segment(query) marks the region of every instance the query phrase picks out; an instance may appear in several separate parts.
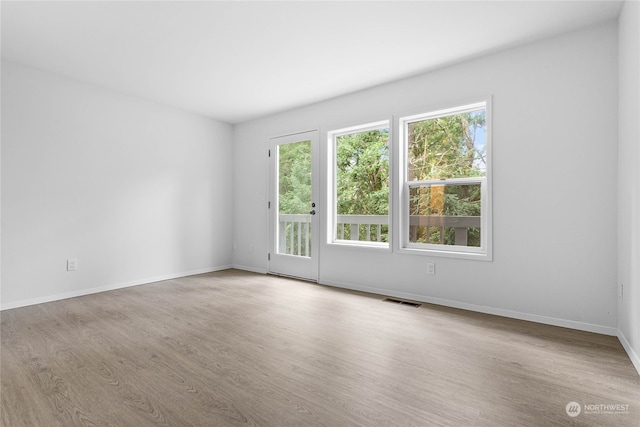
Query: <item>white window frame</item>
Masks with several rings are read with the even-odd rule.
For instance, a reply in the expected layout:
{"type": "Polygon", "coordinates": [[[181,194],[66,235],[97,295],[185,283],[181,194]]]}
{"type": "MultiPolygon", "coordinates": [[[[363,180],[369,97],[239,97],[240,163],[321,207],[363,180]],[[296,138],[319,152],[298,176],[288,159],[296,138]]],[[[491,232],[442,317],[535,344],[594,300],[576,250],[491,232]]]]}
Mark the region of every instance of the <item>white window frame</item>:
{"type": "Polygon", "coordinates": [[[393,232],[392,219],[392,156],[392,137],[393,133],[392,120],[386,119],[332,130],[327,132],[327,206],[329,210],[327,217],[327,243],[331,245],[356,247],[368,249],[392,251],[392,236],[393,232]],[[380,129],[381,128],[389,128],[389,191],[388,225],[387,223],[389,237],[388,242],[378,242],[337,239],[337,182],[336,169],[337,141],[338,137],[346,135],[380,129]]]}
{"type": "Polygon", "coordinates": [[[462,103],[457,107],[443,109],[401,117],[398,121],[399,169],[398,177],[400,185],[399,216],[399,235],[397,252],[408,254],[492,261],[492,170],[491,97],[479,101],[468,103],[462,103]],[[485,177],[457,178],[429,181],[408,181],[407,177],[408,151],[407,143],[408,127],[410,123],[478,110],[485,109],[486,125],[486,173],[485,177]],[[409,201],[410,187],[438,185],[456,185],[478,183],[481,187],[481,247],[475,247],[452,245],[445,245],[409,242],[409,201]]]}

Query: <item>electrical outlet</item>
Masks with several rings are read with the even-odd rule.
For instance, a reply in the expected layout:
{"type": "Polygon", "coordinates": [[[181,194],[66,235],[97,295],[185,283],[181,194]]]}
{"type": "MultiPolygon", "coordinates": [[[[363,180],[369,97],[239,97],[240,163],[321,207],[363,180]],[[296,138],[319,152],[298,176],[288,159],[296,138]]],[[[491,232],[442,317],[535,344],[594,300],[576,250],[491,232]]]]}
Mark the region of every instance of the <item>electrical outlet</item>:
{"type": "Polygon", "coordinates": [[[78,262],[77,259],[73,258],[74,259],[68,259],[67,262],[67,271],[77,271],[78,262]]]}
{"type": "Polygon", "coordinates": [[[427,263],[427,275],[435,275],[435,264],[433,263],[427,263]]]}

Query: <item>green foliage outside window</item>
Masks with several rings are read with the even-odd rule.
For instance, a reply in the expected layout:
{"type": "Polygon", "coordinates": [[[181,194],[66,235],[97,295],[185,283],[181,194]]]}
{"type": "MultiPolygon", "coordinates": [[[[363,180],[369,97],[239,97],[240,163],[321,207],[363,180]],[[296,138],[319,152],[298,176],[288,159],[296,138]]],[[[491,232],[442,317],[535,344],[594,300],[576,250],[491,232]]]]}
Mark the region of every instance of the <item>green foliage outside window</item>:
{"type": "MultiPolygon", "coordinates": [[[[485,109],[463,113],[432,118],[409,123],[407,131],[407,176],[409,181],[427,181],[486,176],[486,118],[485,109]]],[[[336,199],[338,215],[389,215],[389,128],[380,128],[338,136],[336,140],[336,199]]],[[[311,141],[279,146],[279,213],[284,214],[305,214],[309,212],[311,200],[311,141]]],[[[409,196],[409,214],[413,216],[466,216],[479,217],[481,213],[481,188],[479,184],[459,185],[431,185],[412,187],[409,196]]],[[[453,227],[445,227],[442,233],[439,227],[423,227],[418,227],[409,241],[413,242],[451,245],[455,243],[455,231],[453,227]]],[[[480,246],[480,228],[468,228],[467,246],[480,246]]],[[[358,236],[350,236],[350,230],[344,229],[344,239],[365,240],[366,227],[360,226],[358,236]]],[[[383,225],[381,232],[381,241],[388,242],[388,225],[383,225]]],[[[377,239],[374,232],[372,240],[377,239]]]]}
{"type": "MultiPolygon", "coordinates": [[[[484,109],[465,113],[434,118],[411,123],[408,127],[408,157],[407,173],[409,181],[421,181],[444,180],[454,178],[479,177],[486,176],[485,140],[486,134],[486,115],[484,109]]],[[[410,215],[475,216],[481,216],[481,189],[479,184],[469,185],[435,185],[412,188],[409,201],[410,215]]],[[[446,226],[443,234],[439,227],[419,227],[410,241],[421,243],[444,244],[450,245],[455,244],[455,228],[446,226]]],[[[474,226],[467,231],[467,246],[480,246],[480,229],[474,226]]]]}
{"type": "MultiPolygon", "coordinates": [[[[279,193],[278,206],[280,215],[293,214],[304,214],[308,215],[311,208],[311,141],[302,141],[278,146],[278,189],[279,193]]],[[[309,225],[298,222],[287,222],[279,231],[279,252],[299,256],[309,256],[311,248],[309,225]],[[299,247],[298,241],[302,242],[299,247]]]]}
{"type": "MultiPolygon", "coordinates": [[[[336,142],[336,179],[337,215],[388,215],[389,207],[389,128],[383,128],[339,136],[336,142]]],[[[349,240],[367,240],[367,228],[364,224],[359,229],[359,236],[351,236],[351,230],[347,228],[344,232],[344,239],[349,240]]],[[[388,242],[388,224],[381,226],[380,241],[388,242]]],[[[370,236],[370,240],[378,240],[376,228],[370,236]]],[[[338,235],[343,234],[338,229],[338,235]]]]}
{"type": "Polygon", "coordinates": [[[311,206],[311,141],[300,142],[282,145],[279,146],[279,212],[282,214],[308,214],[311,206]]]}

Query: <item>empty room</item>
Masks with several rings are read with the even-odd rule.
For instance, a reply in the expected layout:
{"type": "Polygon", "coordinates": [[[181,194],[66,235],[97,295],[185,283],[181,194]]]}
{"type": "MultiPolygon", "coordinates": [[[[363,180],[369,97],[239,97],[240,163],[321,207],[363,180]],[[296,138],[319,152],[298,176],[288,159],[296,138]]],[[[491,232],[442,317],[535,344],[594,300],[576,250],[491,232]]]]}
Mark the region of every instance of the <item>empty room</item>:
{"type": "Polygon", "coordinates": [[[0,426],[640,426],[640,2],[636,0],[576,1],[5,1],[1,1],[0,426]]]}

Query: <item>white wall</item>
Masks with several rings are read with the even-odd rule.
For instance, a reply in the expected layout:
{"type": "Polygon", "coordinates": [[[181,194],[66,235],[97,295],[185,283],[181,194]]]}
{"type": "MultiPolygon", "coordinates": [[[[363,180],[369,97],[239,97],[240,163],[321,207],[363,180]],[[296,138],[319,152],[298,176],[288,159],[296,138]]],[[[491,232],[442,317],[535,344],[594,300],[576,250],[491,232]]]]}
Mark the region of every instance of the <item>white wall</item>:
{"type": "Polygon", "coordinates": [[[619,214],[619,281],[624,287],[623,295],[619,302],[619,337],[639,373],[640,371],[640,172],[640,41],[640,2],[625,1],[619,20],[619,198],[618,202],[619,214]]]}
{"type": "Polygon", "coordinates": [[[2,74],[2,307],[7,308],[197,272],[214,270],[231,264],[233,192],[231,187],[232,127],[227,124],[3,61],[2,74]],[[78,258],[78,272],[66,272],[67,258],[78,258]]]}
{"type": "MultiPolygon", "coordinates": [[[[610,334],[617,333],[617,191],[617,23],[610,23],[488,56],[340,98],[235,126],[235,240],[234,265],[257,271],[267,271],[267,214],[266,207],[268,166],[266,152],[268,138],[291,131],[318,128],[325,132],[333,127],[387,118],[394,114],[422,112],[479,96],[493,95],[494,262],[425,257],[336,247],[320,242],[320,283],[328,284],[427,301],[610,334]],[[427,261],[436,262],[436,276],[425,276],[427,261]],[[250,255],[249,245],[257,249],[250,255]]],[[[393,54],[389,51],[387,66],[393,66],[393,54]]],[[[319,214],[327,215],[322,205],[319,214]]]]}

